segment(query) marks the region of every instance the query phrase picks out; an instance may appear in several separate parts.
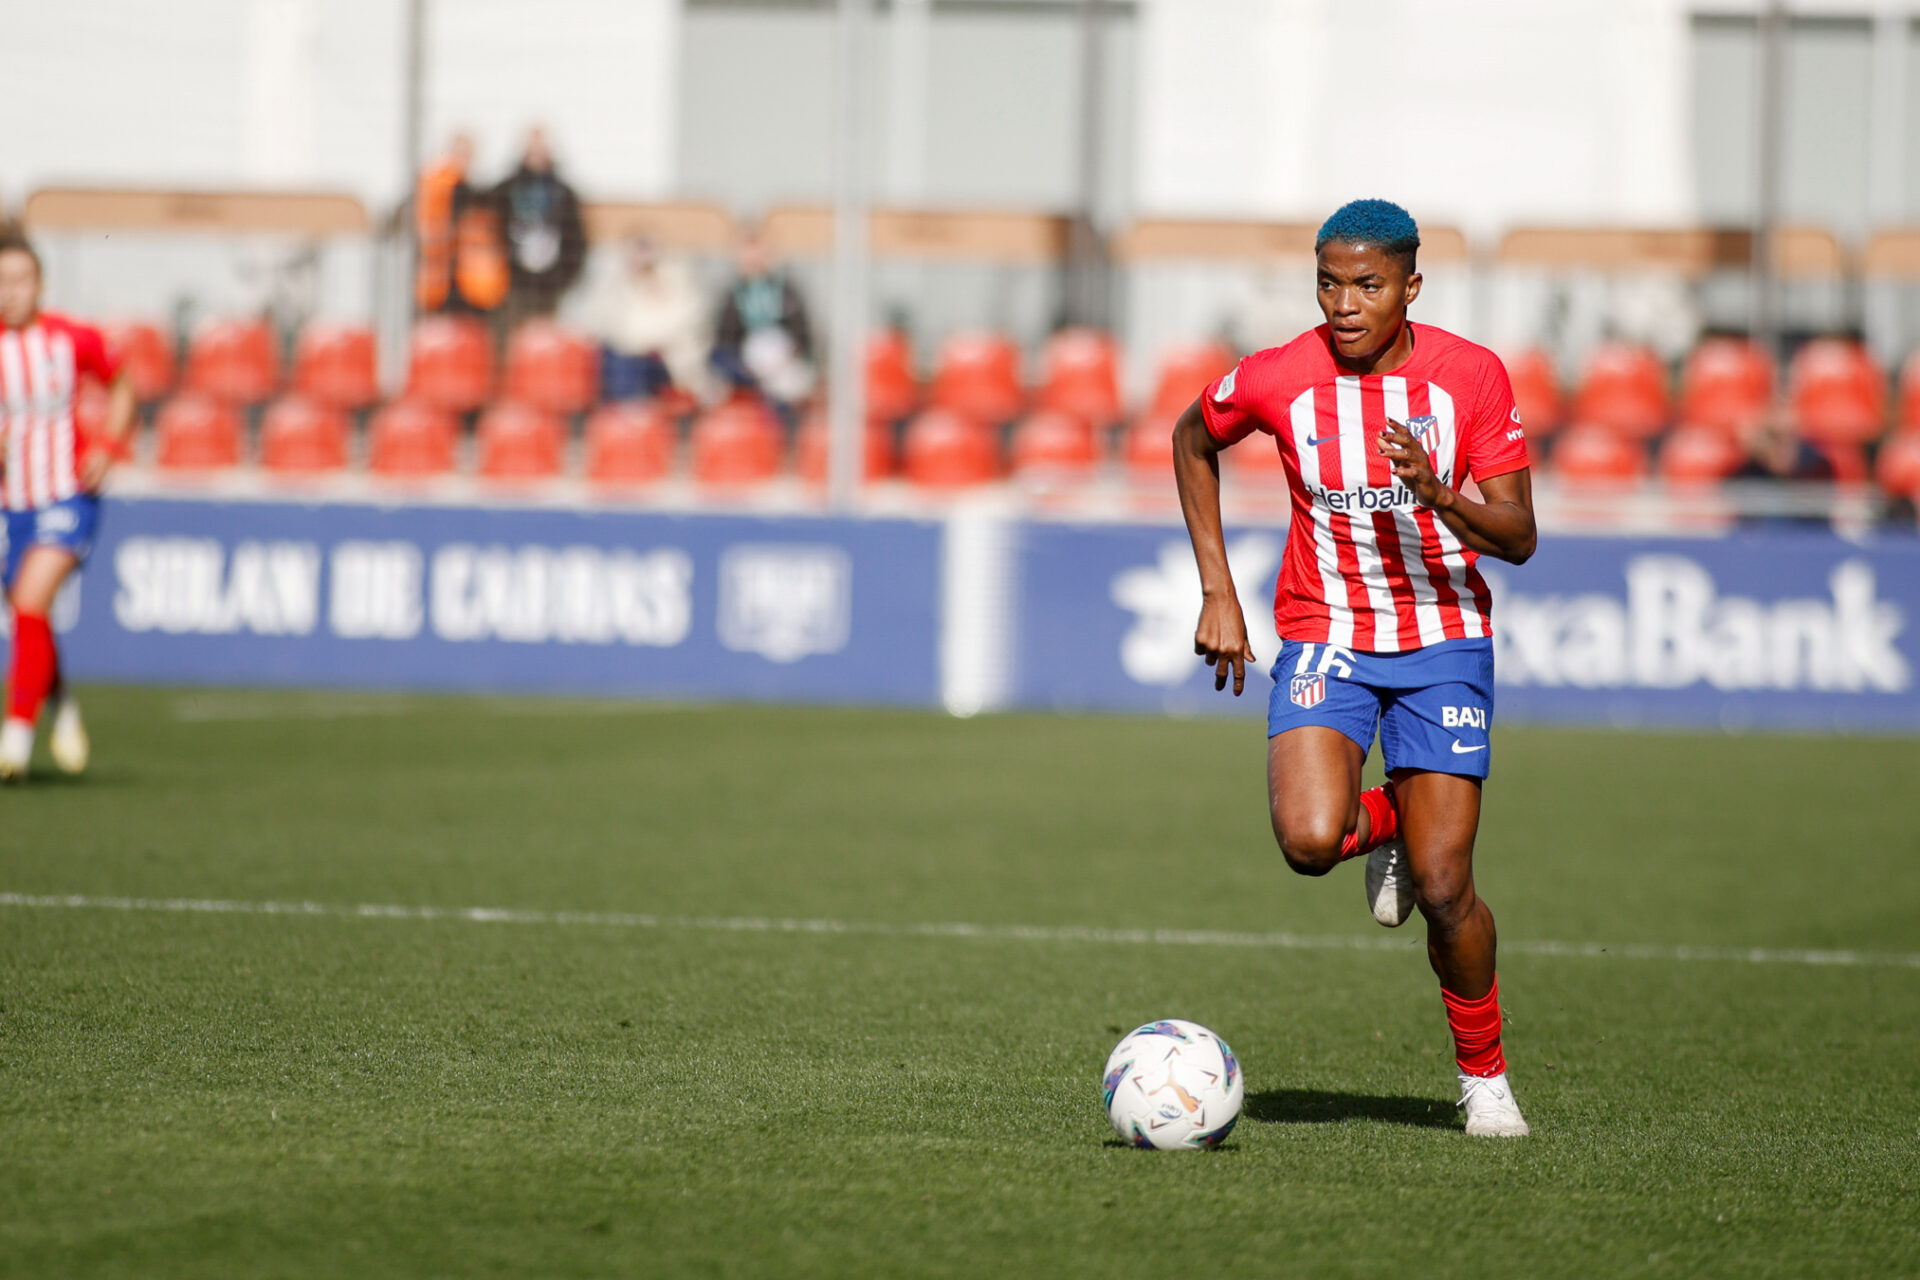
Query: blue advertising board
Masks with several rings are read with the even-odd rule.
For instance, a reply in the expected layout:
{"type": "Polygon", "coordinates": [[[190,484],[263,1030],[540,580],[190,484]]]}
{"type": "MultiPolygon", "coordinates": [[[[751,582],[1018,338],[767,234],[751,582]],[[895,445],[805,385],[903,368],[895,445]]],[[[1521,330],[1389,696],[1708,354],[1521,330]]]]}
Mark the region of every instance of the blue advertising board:
{"type": "Polygon", "coordinates": [[[666,696],[930,704],[938,699],[939,526],[920,522],[700,516],[511,508],[401,507],[115,498],[76,596],[55,609],[68,669],[81,679],[190,683],[588,692],[666,696]]]}
{"type": "Polygon", "coordinates": [[[1893,536],[1855,544],[1823,531],[1787,530],[1705,539],[1550,538],[1524,567],[1482,563],[1494,591],[1499,712],[1511,719],[1589,724],[1920,731],[1920,633],[1920,537],[1893,536]]]}
{"type": "MultiPolygon", "coordinates": [[[[694,698],[1207,714],[1262,715],[1270,683],[1262,666],[1239,699],[1213,691],[1211,674],[1191,652],[1200,586],[1184,530],[1177,526],[991,520],[983,538],[979,513],[942,520],[865,519],[115,497],[87,571],[55,612],[68,670],[81,680],[233,685],[537,691],[694,698]]],[[[1481,562],[1495,593],[1498,716],[1505,721],[1628,726],[1787,727],[1920,732],[1920,537],[1892,536],[1855,543],[1818,530],[1679,539],[1549,536],[1526,566],[1481,562]]],[[[1270,607],[1286,530],[1248,527],[1228,534],[1229,562],[1262,664],[1278,651],[1270,607]]]]}
{"type": "MultiPolygon", "coordinates": [[[[1778,531],[1691,540],[1549,536],[1524,567],[1481,561],[1495,595],[1498,713],[1504,720],[1629,726],[1784,727],[1920,731],[1920,635],[1920,538],[1898,535],[1857,543],[1823,532],[1778,531]]],[[[1010,684],[1021,706],[1263,713],[1270,682],[1261,674],[1238,701],[1213,691],[1211,674],[1192,654],[1200,585],[1183,529],[1035,525],[1022,532],[1017,635],[1010,684]]],[[[1228,554],[1256,653],[1267,663],[1278,650],[1270,613],[1285,531],[1252,529],[1228,534],[1228,554]]]]}

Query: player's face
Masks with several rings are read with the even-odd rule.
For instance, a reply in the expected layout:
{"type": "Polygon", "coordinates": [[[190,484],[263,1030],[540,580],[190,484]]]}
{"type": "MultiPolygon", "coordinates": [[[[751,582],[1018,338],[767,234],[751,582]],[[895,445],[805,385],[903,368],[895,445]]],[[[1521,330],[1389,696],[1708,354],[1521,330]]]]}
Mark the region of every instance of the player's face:
{"type": "Polygon", "coordinates": [[[1317,259],[1318,301],[1341,359],[1348,364],[1363,366],[1372,364],[1391,349],[1403,332],[1408,305],[1418,296],[1421,280],[1419,273],[1407,273],[1400,262],[1374,246],[1330,242],[1319,251],[1317,259]]]}
{"type": "Polygon", "coordinates": [[[27,253],[13,250],[0,253],[0,322],[11,328],[24,327],[37,312],[40,288],[40,274],[33,258],[27,253]]]}

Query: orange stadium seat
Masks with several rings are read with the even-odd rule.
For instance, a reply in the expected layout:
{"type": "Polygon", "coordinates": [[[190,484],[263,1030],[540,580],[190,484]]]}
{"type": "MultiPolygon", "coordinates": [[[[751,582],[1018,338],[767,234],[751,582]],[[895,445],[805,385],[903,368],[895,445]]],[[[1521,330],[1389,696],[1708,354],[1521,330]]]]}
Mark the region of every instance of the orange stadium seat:
{"type": "MultiPolygon", "coordinates": [[[[797,436],[797,458],[799,475],[809,484],[820,485],[827,481],[830,425],[826,409],[820,408],[810,413],[802,423],[797,436]]],[[[896,461],[893,430],[888,419],[873,417],[865,424],[863,448],[863,477],[867,480],[885,479],[894,473],[896,461]]]]}
{"type": "Polygon", "coordinates": [[[539,407],[509,400],[490,405],[477,422],[475,433],[478,455],[476,474],[496,480],[535,480],[557,477],[562,472],[566,429],[555,415],[539,407]]]}
{"type": "Polygon", "coordinates": [[[268,325],[260,322],[216,321],[199,332],[189,347],[185,385],[188,390],[206,394],[231,405],[244,406],[258,404],[270,398],[278,387],[279,371],[274,337],[268,325]]]}
{"type": "Polygon", "coordinates": [[[1100,455],[1094,426],[1088,418],[1072,411],[1043,408],[1025,418],[1015,429],[1011,445],[1012,468],[1016,474],[1027,476],[1040,475],[1079,479],[1089,477],[1099,463],[1100,455]]]}
{"type": "Polygon", "coordinates": [[[374,335],[364,327],[312,323],[302,333],[296,346],[293,377],[294,391],[319,404],[346,411],[358,411],[373,405],[379,398],[374,335]]]}
{"type": "Polygon", "coordinates": [[[875,422],[894,423],[908,416],[919,403],[920,387],[913,370],[911,349],[906,336],[894,329],[874,333],[869,340],[865,358],[866,396],[866,416],[875,422]]]}
{"type": "Polygon", "coordinates": [[[168,470],[217,470],[237,466],[242,454],[242,423],[232,407],[208,394],[188,390],[162,404],[155,419],[156,465],[168,470]]]}
{"type": "Polygon", "coordinates": [[[485,326],[478,320],[452,316],[431,316],[417,323],[410,338],[407,396],[445,410],[463,413],[479,408],[491,394],[493,378],[492,348],[485,326]]]}
{"type": "Polygon", "coordinates": [[[1550,456],[1553,472],[1561,482],[1572,487],[1606,487],[1632,484],[1645,476],[1646,456],[1642,443],[1605,426],[1577,423],[1558,434],[1550,456]]]}
{"type": "Polygon", "coordinates": [[[451,414],[422,401],[402,399],[389,403],[375,413],[368,424],[368,470],[387,477],[430,477],[451,474],[456,467],[459,426],[451,414]]]}
{"type": "Polygon", "coordinates": [[[1131,482],[1137,485],[1171,485],[1173,472],[1173,422],[1148,415],[1138,419],[1127,428],[1122,445],[1122,459],[1131,482]]]}
{"type": "Polygon", "coordinates": [[[1739,338],[1717,337],[1704,340],[1690,355],[1683,366],[1678,416],[1681,423],[1713,428],[1729,433],[1737,432],[1765,413],[1774,395],[1774,368],[1772,358],[1757,344],[1739,338]]]}
{"type": "Polygon", "coordinates": [[[1883,444],[1875,463],[1874,474],[1878,485],[1889,494],[1920,502],[1920,433],[1904,433],[1883,444]]]}
{"type": "Polygon", "coordinates": [[[750,397],[732,399],[707,411],[695,421],[691,433],[692,474],[697,483],[714,488],[742,488],[758,485],[775,478],[781,467],[784,441],[781,426],[769,408],[750,397]]]}
{"type": "Polygon", "coordinates": [[[639,485],[659,481],[671,473],[677,441],[673,420],[659,405],[650,402],[629,401],[602,406],[588,417],[585,429],[585,470],[588,480],[601,485],[639,485]]]}
{"type": "Polygon", "coordinates": [[[1631,438],[1640,439],[1655,435],[1668,423],[1669,407],[1665,370],[1655,353],[1644,347],[1612,342],[1601,345],[1588,361],[1576,401],[1573,417],[1579,423],[1604,427],[1631,438]]]}
{"type": "Polygon", "coordinates": [[[110,347],[122,357],[123,367],[140,401],[147,404],[156,401],[172,390],[175,376],[175,361],[172,341],[157,325],[141,321],[128,321],[103,326],[103,333],[110,347]]]}
{"type": "Polygon", "coordinates": [[[963,414],[978,423],[999,424],[1014,418],[1026,402],[1019,375],[1020,355],[1013,342],[1001,334],[972,333],[953,336],[941,348],[930,399],[936,406],[963,414]]]}
{"type": "Polygon", "coordinates": [[[1162,357],[1155,390],[1144,416],[1163,423],[1168,433],[1179,415],[1215,380],[1236,366],[1235,353],[1221,341],[1177,345],[1167,350],[1162,357]]]}
{"type": "Polygon", "coordinates": [[[1557,371],[1547,354],[1533,347],[1516,353],[1505,361],[1516,403],[1527,433],[1536,438],[1550,434],[1560,425],[1564,414],[1564,402],[1557,371]]]}
{"type": "Polygon", "coordinates": [[[349,426],[343,411],[296,394],[277,399],[265,412],[260,427],[260,465],[267,470],[288,473],[316,473],[342,470],[347,464],[349,426]]]}
{"type": "Polygon", "coordinates": [[[592,343],[549,320],[536,320],[521,325],[509,340],[506,353],[506,396],[517,401],[561,415],[583,412],[596,401],[599,387],[599,356],[592,343]]]}
{"type": "Polygon", "coordinates": [[[1658,473],[1668,484],[1681,487],[1698,487],[1716,485],[1742,466],[1745,456],[1732,433],[1717,426],[1684,423],[1668,433],[1660,443],[1658,455],[1658,473]]]}
{"type": "Polygon", "coordinates": [[[936,407],[923,411],[908,424],[904,444],[904,470],[908,480],[919,486],[938,489],[960,488],[989,483],[999,478],[1001,464],[996,430],[949,408],[936,407]]]}
{"type": "Polygon", "coordinates": [[[1859,343],[1837,339],[1816,339],[1805,344],[1793,357],[1789,370],[1789,389],[1792,411],[1800,430],[1809,440],[1834,444],[1861,444],[1877,438],[1885,427],[1888,394],[1884,374],[1869,352],[1859,343]]]}
{"type": "Polygon", "coordinates": [[[1092,328],[1068,328],[1055,333],[1042,350],[1042,384],[1037,401],[1042,409],[1074,415],[1097,427],[1108,427],[1122,418],[1118,347],[1110,334],[1092,328]]]}

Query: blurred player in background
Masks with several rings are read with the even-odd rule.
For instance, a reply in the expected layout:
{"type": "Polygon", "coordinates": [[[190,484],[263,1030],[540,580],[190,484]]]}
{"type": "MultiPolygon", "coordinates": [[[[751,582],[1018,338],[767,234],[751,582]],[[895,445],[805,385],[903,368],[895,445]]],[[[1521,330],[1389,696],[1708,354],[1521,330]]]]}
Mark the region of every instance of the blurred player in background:
{"type": "Polygon", "coordinates": [[[1472,856],[1489,756],[1494,683],[1490,592],[1473,564],[1481,553],[1523,563],[1536,546],[1527,446],[1506,370],[1492,352],[1406,316],[1420,289],[1417,224],[1401,207],[1366,199],[1336,211],[1317,235],[1317,294],[1326,323],[1282,346],[1255,353],[1205,390],[1175,428],[1175,470],[1204,589],[1195,647],[1239,696],[1254,656],[1229,570],[1220,514],[1218,454],[1256,431],[1270,434],[1290,480],[1292,516],[1275,606],[1281,651],[1272,670],[1268,762],[1271,822],[1288,864],[1300,874],[1320,876],[1351,856],[1367,855],[1366,896],[1377,920],[1396,927],[1417,907],[1428,921],[1428,948],[1455,1042],[1468,1134],[1523,1137],[1529,1130],[1506,1082],[1496,975],[1494,920],[1474,888],[1472,856]],[[1360,774],[1377,730],[1389,781],[1363,793],[1360,774]],[[1479,501],[1459,492],[1470,478],[1479,486],[1479,501]]]}
{"type": "Polygon", "coordinates": [[[0,230],[0,507],[5,513],[4,583],[12,610],[12,638],[5,719],[0,725],[0,781],[19,782],[26,777],[37,725],[43,709],[52,711],[50,749],[57,766],[68,774],[83,771],[90,746],[75,701],[62,682],[49,616],[59,588],[90,551],[98,518],[99,489],[115,459],[126,455],[136,408],[134,389],[97,329],[40,310],[41,261],[29,241],[0,230]],[[109,388],[104,424],[89,434],[76,419],[77,393],[87,377],[109,388]]]}

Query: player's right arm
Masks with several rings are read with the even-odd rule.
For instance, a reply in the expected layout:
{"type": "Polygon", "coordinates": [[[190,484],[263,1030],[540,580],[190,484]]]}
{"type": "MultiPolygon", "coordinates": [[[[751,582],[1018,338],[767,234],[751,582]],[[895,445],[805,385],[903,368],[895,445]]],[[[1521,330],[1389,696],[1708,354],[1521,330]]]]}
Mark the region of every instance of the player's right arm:
{"type": "Polygon", "coordinates": [[[1214,668],[1216,690],[1224,689],[1230,671],[1235,697],[1243,692],[1246,667],[1258,661],[1250,647],[1246,625],[1229,569],[1220,508],[1219,453],[1227,446],[1210,431],[1199,399],[1181,414],[1173,433],[1174,470],[1183,512],[1197,560],[1202,586],[1202,604],[1195,640],[1195,651],[1214,668]]]}

